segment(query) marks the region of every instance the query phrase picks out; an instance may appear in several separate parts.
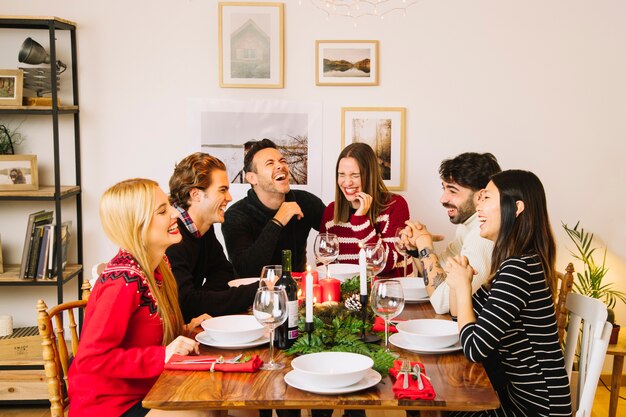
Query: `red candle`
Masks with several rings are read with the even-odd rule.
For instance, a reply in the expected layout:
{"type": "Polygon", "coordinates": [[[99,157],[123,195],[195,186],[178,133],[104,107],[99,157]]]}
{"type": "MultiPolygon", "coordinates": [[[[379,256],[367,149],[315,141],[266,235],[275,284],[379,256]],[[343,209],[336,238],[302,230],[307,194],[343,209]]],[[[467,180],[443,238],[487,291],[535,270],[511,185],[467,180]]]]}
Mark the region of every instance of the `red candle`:
{"type": "Polygon", "coordinates": [[[323,302],[330,301],[340,302],[340,290],[341,284],[339,280],[332,278],[326,278],[319,280],[319,284],[322,290],[322,298],[323,302]]]}
{"type": "Polygon", "coordinates": [[[319,284],[313,284],[312,288],[313,292],[313,302],[315,303],[319,303],[323,302],[322,296],[322,292],[321,288],[319,284]]]}

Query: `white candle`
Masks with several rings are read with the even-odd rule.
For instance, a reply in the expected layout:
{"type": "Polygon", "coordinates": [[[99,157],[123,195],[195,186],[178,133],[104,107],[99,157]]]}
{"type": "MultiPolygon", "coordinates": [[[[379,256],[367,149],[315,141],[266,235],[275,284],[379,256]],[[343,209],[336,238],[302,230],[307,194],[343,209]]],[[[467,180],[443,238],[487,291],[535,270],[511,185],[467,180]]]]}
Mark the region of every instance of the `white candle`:
{"type": "Polygon", "coordinates": [[[359,253],[359,266],[360,288],[360,295],[367,295],[367,276],[366,257],[365,252],[363,247],[361,247],[359,253]]]}
{"type": "Polygon", "coordinates": [[[305,318],[307,323],[313,322],[313,277],[310,271],[310,266],[307,265],[306,283],[305,294],[305,308],[306,314],[305,318]]]}

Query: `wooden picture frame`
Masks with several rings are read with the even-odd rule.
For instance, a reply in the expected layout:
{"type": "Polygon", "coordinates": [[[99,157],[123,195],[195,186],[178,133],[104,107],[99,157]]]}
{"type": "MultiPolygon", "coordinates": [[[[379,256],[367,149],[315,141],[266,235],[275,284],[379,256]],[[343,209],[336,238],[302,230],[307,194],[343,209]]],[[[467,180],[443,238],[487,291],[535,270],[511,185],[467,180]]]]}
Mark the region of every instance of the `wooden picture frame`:
{"type": "Polygon", "coordinates": [[[400,107],[349,107],[342,108],[341,137],[341,143],[342,149],[348,144],[355,142],[363,142],[369,144],[378,156],[384,181],[390,190],[403,190],[405,173],[405,130],[406,108],[400,107]]]}
{"type": "Polygon", "coordinates": [[[379,86],[379,41],[375,40],[316,40],[316,85],[321,86],[379,86]]]}
{"type": "Polygon", "coordinates": [[[23,90],[23,71],[18,69],[0,69],[0,106],[22,106],[23,90]]]}
{"type": "Polygon", "coordinates": [[[21,191],[38,190],[39,186],[38,180],[37,155],[0,155],[0,190],[21,191]]]}
{"type": "Polygon", "coordinates": [[[218,7],[219,66],[220,87],[228,88],[283,88],[284,84],[284,3],[244,2],[219,2],[218,7]]]}

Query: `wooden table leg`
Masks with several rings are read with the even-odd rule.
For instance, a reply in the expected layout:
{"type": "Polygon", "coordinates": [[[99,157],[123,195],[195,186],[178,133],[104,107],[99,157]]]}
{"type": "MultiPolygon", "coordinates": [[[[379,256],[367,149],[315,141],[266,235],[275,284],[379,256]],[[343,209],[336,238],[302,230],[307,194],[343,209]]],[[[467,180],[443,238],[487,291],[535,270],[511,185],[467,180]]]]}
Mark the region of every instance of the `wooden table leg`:
{"type": "Polygon", "coordinates": [[[615,355],[613,358],[613,366],[611,382],[611,390],[608,417],[615,417],[619,398],[624,360],[624,356],[619,355],[615,355]]]}

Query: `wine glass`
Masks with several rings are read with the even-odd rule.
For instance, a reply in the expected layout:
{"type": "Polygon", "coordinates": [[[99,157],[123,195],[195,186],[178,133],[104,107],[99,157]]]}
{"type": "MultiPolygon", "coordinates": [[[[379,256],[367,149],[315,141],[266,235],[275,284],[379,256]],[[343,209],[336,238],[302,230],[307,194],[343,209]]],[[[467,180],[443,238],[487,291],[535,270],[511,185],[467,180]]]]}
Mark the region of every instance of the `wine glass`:
{"type": "Polygon", "coordinates": [[[320,233],[316,238],[314,244],[314,250],[317,260],[325,266],[326,272],[326,277],[329,278],[329,269],[328,265],[336,260],[339,254],[339,243],[337,235],[330,233],[320,233]]]}
{"type": "Polygon", "coordinates": [[[380,279],[375,282],[371,292],[370,303],[371,307],[375,314],[383,318],[385,325],[385,351],[389,352],[388,338],[389,330],[389,320],[399,315],[402,311],[405,303],[402,286],[399,281],[390,279],[380,279]]]}
{"type": "Polygon", "coordinates": [[[382,243],[376,244],[367,244],[363,246],[364,252],[365,250],[366,264],[368,274],[371,278],[371,282],[373,283],[375,276],[381,272],[384,268],[385,264],[385,249],[382,243]]]}
{"type": "Polygon", "coordinates": [[[394,247],[396,251],[404,257],[404,273],[403,277],[407,277],[407,271],[408,255],[406,245],[402,241],[402,232],[405,228],[400,227],[396,229],[394,240],[394,247]]]}
{"type": "Polygon", "coordinates": [[[260,369],[267,370],[276,370],[284,368],[284,364],[275,362],[274,359],[274,329],[284,323],[288,316],[287,303],[287,295],[284,289],[277,289],[266,287],[261,287],[257,290],[253,304],[253,313],[258,322],[269,330],[270,348],[270,361],[262,365],[260,369]]]}
{"type": "Polygon", "coordinates": [[[281,277],[282,273],[282,265],[265,265],[262,269],[260,279],[259,287],[269,287],[271,290],[273,287],[275,282],[281,277]]]}

